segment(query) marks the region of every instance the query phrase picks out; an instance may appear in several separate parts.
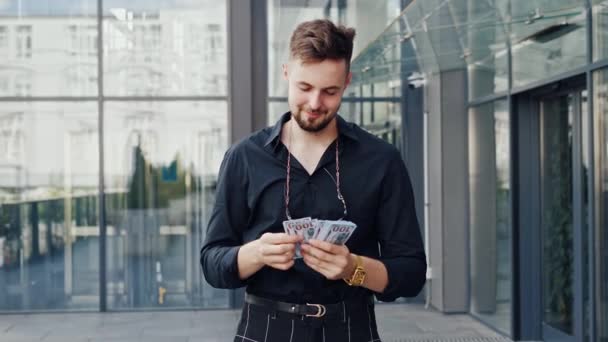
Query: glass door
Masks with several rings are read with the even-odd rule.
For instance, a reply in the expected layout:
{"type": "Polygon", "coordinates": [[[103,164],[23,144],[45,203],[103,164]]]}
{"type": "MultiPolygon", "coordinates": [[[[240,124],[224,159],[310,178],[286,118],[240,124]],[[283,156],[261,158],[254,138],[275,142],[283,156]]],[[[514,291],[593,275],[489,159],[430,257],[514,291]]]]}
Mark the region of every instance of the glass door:
{"type": "Polygon", "coordinates": [[[582,135],[587,135],[581,128],[586,126],[586,90],[579,90],[539,99],[540,124],[540,225],[542,316],[542,332],[544,341],[567,341],[582,340],[574,337],[582,337],[583,313],[583,243],[585,235],[586,223],[586,194],[585,160],[582,135]]]}

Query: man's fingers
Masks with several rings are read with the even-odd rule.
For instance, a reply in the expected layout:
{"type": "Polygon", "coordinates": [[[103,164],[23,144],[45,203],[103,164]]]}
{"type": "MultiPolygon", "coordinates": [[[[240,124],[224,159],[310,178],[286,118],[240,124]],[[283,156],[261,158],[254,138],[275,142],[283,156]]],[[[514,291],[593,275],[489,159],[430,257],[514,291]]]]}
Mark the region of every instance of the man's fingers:
{"type": "Polygon", "coordinates": [[[313,246],[309,246],[303,245],[302,250],[307,254],[321,261],[330,262],[333,260],[333,255],[328,253],[327,253],[321,249],[317,248],[313,246]]]}
{"type": "Polygon", "coordinates": [[[289,235],[285,233],[266,233],[261,236],[262,240],[267,243],[274,244],[291,244],[299,242],[302,240],[302,237],[297,235],[289,235]]]}
{"type": "Polygon", "coordinates": [[[277,263],[269,264],[269,266],[280,270],[287,270],[291,268],[294,264],[293,258],[292,260],[282,263],[277,263]]]}
{"type": "Polygon", "coordinates": [[[347,247],[343,245],[338,245],[325,241],[312,239],[308,241],[309,244],[328,253],[333,254],[343,254],[348,251],[347,247]]]}
{"type": "Polygon", "coordinates": [[[295,244],[277,244],[275,245],[271,244],[267,244],[262,247],[262,254],[265,255],[278,255],[288,253],[295,251],[295,244]]]}
{"type": "Polygon", "coordinates": [[[271,266],[275,264],[286,264],[292,262],[293,262],[293,254],[291,253],[287,253],[285,254],[279,255],[275,255],[267,256],[265,259],[266,264],[271,266]]]}
{"type": "Polygon", "coordinates": [[[305,263],[314,270],[322,274],[328,279],[334,280],[340,278],[340,276],[348,265],[348,261],[345,256],[327,253],[322,250],[311,245],[302,245],[302,253],[305,263]]]}
{"type": "Polygon", "coordinates": [[[329,269],[327,265],[322,262],[319,261],[319,260],[309,256],[304,256],[304,260],[305,264],[309,266],[312,269],[316,271],[324,276],[329,279],[332,275],[333,274],[332,270],[329,269]]]}

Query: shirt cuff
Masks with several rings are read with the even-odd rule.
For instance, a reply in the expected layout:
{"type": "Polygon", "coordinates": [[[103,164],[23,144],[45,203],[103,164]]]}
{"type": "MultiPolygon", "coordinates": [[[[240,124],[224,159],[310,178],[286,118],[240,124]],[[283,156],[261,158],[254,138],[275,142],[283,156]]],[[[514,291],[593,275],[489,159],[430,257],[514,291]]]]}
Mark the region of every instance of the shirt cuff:
{"type": "Polygon", "coordinates": [[[229,247],[222,259],[222,263],[224,263],[222,269],[228,270],[225,273],[225,281],[229,286],[231,288],[236,288],[243,287],[247,285],[247,281],[240,279],[238,265],[238,253],[241,246],[229,247]]]}
{"type": "Polygon", "coordinates": [[[376,293],[376,298],[381,301],[386,302],[390,302],[394,301],[399,297],[397,294],[399,291],[399,280],[397,276],[399,273],[400,263],[396,260],[389,259],[387,260],[378,260],[383,263],[387,271],[387,277],[388,281],[386,287],[382,293],[376,293]]]}
{"type": "Polygon", "coordinates": [[[426,280],[426,264],[416,259],[414,260],[399,258],[394,259],[383,259],[379,260],[386,266],[388,282],[384,292],[375,294],[377,299],[384,302],[391,302],[400,297],[415,297],[422,289],[426,280]]]}

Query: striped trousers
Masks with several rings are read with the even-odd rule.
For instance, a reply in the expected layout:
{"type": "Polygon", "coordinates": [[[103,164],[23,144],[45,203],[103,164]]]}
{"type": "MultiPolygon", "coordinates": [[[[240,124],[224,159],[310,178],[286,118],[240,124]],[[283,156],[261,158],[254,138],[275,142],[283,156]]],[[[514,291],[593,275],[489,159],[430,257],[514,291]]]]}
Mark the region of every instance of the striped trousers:
{"type": "Polygon", "coordinates": [[[303,316],[277,311],[261,306],[245,303],[243,307],[241,316],[234,339],[235,342],[346,342],[377,342],[381,341],[378,334],[373,304],[365,303],[349,305],[343,304],[343,311],[330,313],[320,318],[303,316]]]}

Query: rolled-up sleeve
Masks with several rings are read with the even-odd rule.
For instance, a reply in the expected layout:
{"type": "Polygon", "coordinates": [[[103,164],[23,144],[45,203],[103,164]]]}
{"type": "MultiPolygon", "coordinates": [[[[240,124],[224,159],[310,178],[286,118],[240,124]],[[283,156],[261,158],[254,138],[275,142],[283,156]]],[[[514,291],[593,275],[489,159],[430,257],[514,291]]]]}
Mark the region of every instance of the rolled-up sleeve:
{"type": "Polygon", "coordinates": [[[246,281],[240,279],[237,260],[238,251],[242,243],[242,232],[248,222],[249,214],[247,203],[247,174],[244,159],[240,157],[237,148],[233,147],[226,152],[220,168],[216,192],[215,202],[209,221],[205,238],[200,254],[200,261],[205,279],[212,286],[218,288],[236,288],[246,286],[246,281]]]}
{"type": "Polygon", "coordinates": [[[376,219],[380,249],[380,261],[385,265],[388,275],[388,285],[382,293],[376,293],[377,299],[383,301],[393,301],[399,297],[412,297],[417,295],[424,286],[426,275],[426,258],[416,213],[412,188],[409,176],[403,161],[396,149],[391,157],[382,185],[381,201],[376,219]]]}

